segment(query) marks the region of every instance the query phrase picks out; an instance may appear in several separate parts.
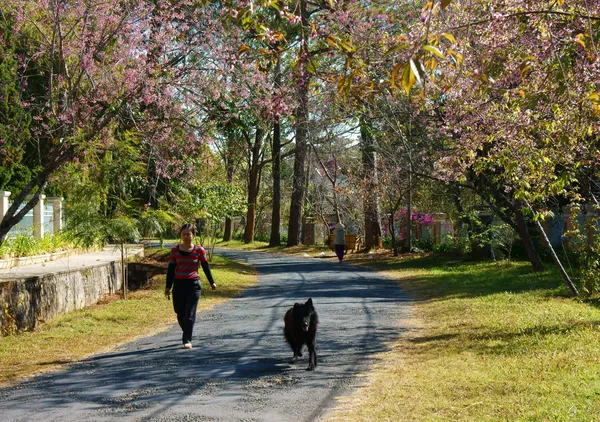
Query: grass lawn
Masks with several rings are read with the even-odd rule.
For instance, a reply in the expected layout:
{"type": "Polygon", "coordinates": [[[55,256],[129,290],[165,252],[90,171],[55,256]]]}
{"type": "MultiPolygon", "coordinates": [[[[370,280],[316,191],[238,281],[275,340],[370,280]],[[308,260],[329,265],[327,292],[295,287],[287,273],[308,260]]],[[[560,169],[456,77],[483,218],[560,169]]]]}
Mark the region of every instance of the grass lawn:
{"type": "Polygon", "coordinates": [[[415,329],[391,346],[389,352],[381,354],[373,372],[367,374],[364,385],[354,394],[341,400],[337,409],[329,415],[328,421],[553,421],[585,421],[600,420],[600,310],[596,301],[582,302],[568,298],[557,273],[552,269],[540,274],[533,274],[528,263],[503,264],[490,262],[478,263],[463,261],[458,258],[434,256],[403,259],[390,257],[362,259],[357,255],[359,261],[397,280],[402,288],[415,299],[415,329]]]}
{"type": "MultiPolygon", "coordinates": [[[[121,300],[118,296],[110,297],[96,305],[60,316],[47,323],[40,325],[34,332],[25,332],[0,338],[0,384],[4,384],[48,370],[93,354],[108,351],[139,336],[147,336],[163,330],[177,322],[171,302],[164,298],[165,275],[154,277],[152,285],[147,288],[130,293],[127,301],[121,300]]],[[[205,311],[239,293],[244,289],[256,283],[257,277],[255,270],[248,266],[215,256],[211,262],[211,269],[217,285],[217,291],[211,291],[202,275],[203,291],[198,308],[199,312],[205,311]]],[[[160,256],[168,255],[169,249],[145,252],[160,260],[160,256]]]]}
{"type": "MultiPolygon", "coordinates": [[[[377,363],[363,379],[361,387],[353,394],[343,397],[328,417],[328,421],[586,421],[600,420],[600,305],[599,300],[579,301],[568,297],[557,273],[551,269],[539,274],[532,273],[528,263],[519,262],[511,264],[488,262],[477,263],[451,256],[427,256],[393,257],[386,253],[346,255],[347,263],[368,266],[398,281],[400,287],[414,299],[414,316],[408,333],[390,346],[389,351],[377,356],[377,363]]],[[[112,298],[105,303],[65,315],[43,325],[37,331],[0,338],[0,382],[4,383],[109,349],[132,339],[138,334],[147,335],[164,329],[175,322],[171,304],[163,298],[164,276],[151,288],[132,293],[128,302],[112,298]]],[[[199,309],[204,310],[231,297],[255,282],[256,274],[252,269],[215,256],[211,264],[219,290],[203,294],[199,309]]],[[[334,253],[323,247],[268,248],[266,243],[256,242],[248,245],[233,241],[216,246],[334,259],[334,253]]]]}
{"type": "Polygon", "coordinates": [[[324,258],[336,258],[335,252],[323,246],[311,245],[301,245],[288,247],[283,244],[277,247],[269,247],[268,242],[263,242],[257,241],[247,244],[242,241],[236,240],[232,240],[225,242],[218,242],[215,246],[218,248],[227,248],[244,250],[259,251],[271,253],[279,253],[289,255],[324,258]]]}

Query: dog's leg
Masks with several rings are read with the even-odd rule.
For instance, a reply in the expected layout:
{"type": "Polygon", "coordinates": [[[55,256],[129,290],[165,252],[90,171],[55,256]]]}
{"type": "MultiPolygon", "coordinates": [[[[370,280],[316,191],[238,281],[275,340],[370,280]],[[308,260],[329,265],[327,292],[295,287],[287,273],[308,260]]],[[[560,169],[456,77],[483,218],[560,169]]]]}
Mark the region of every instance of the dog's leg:
{"type": "Polygon", "coordinates": [[[298,353],[298,346],[294,343],[291,344],[291,345],[293,352],[293,357],[290,362],[291,364],[295,364],[297,360],[298,357],[302,355],[298,353]]]}
{"type": "Polygon", "coordinates": [[[309,365],[307,369],[308,370],[314,370],[317,366],[317,362],[316,343],[316,339],[312,339],[312,341],[309,341],[307,344],[309,352],[309,365]]]}

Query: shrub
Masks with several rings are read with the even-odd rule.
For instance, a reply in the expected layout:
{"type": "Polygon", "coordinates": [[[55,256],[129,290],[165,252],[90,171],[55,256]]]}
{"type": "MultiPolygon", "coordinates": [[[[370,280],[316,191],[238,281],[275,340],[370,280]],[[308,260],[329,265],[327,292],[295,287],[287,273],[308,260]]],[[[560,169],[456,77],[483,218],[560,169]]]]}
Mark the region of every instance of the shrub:
{"type": "Polygon", "coordinates": [[[428,251],[429,252],[433,250],[434,246],[435,246],[432,238],[430,237],[424,237],[426,238],[415,239],[414,244],[414,246],[424,251],[428,251]]]}
{"type": "Polygon", "coordinates": [[[599,207],[595,207],[594,211],[585,215],[582,220],[577,218],[581,216],[579,207],[572,206],[571,211],[571,225],[573,228],[565,233],[566,247],[571,264],[575,271],[575,282],[583,293],[588,296],[592,296],[600,293],[600,240],[598,224],[598,215],[599,207]]]}
{"type": "Polygon", "coordinates": [[[452,237],[448,235],[445,241],[438,244],[433,245],[432,251],[438,253],[448,253],[467,254],[471,252],[471,247],[469,239],[462,237],[452,237]]]}
{"type": "Polygon", "coordinates": [[[81,203],[66,207],[66,214],[65,234],[77,247],[88,248],[105,245],[108,239],[108,235],[105,229],[106,223],[104,218],[89,204],[81,203]]]}
{"type": "Polygon", "coordinates": [[[10,241],[10,246],[16,257],[22,257],[36,255],[41,253],[40,242],[34,237],[30,234],[25,232],[21,232],[10,241]]]}

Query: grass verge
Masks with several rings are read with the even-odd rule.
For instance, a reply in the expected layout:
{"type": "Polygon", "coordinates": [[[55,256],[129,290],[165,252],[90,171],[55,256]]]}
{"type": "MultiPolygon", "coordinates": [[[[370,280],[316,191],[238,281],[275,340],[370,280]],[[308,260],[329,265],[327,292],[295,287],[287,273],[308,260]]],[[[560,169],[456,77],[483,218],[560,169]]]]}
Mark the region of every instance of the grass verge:
{"type": "Polygon", "coordinates": [[[368,258],[367,265],[399,281],[402,288],[415,299],[414,309],[418,328],[392,345],[389,351],[378,356],[379,362],[356,393],[342,399],[338,407],[328,416],[328,421],[519,421],[581,421],[600,420],[600,311],[596,302],[581,302],[568,298],[556,272],[532,273],[528,263],[499,264],[490,262],[481,263],[465,262],[453,257],[430,256],[406,259],[392,258],[368,258]]]}
{"type": "MultiPolygon", "coordinates": [[[[47,323],[40,325],[34,332],[25,332],[0,338],[0,384],[4,385],[14,381],[56,368],[63,364],[69,363],[97,353],[108,351],[119,345],[141,336],[147,336],[164,330],[174,324],[176,320],[171,301],[167,301],[164,296],[165,275],[155,277],[151,286],[145,289],[130,293],[129,300],[125,301],[116,296],[110,297],[96,305],[60,316],[47,323]]],[[[211,262],[211,269],[218,287],[217,291],[210,291],[207,282],[203,279],[203,294],[198,306],[199,313],[208,309],[235,296],[248,287],[256,283],[257,275],[253,268],[221,257],[215,256],[211,262]]],[[[156,257],[162,253],[155,251],[151,254],[156,257]]],[[[167,255],[169,250],[164,251],[167,255]]]]}
{"type": "Polygon", "coordinates": [[[261,251],[271,253],[278,253],[287,255],[320,258],[336,258],[335,252],[324,246],[314,245],[306,245],[290,246],[290,247],[283,245],[275,247],[270,247],[268,242],[263,242],[257,241],[247,244],[242,241],[236,240],[225,241],[227,242],[222,241],[216,244],[216,247],[221,248],[228,248],[242,250],[261,251]]]}

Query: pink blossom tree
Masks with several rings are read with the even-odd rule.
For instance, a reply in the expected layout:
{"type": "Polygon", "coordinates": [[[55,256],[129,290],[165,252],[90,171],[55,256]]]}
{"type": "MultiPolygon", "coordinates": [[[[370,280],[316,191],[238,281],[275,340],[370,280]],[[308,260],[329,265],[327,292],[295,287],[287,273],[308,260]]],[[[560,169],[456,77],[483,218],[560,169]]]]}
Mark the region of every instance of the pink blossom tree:
{"type": "MultiPolygon", "coordinates": [[[[183,61],[201,32],[189,29],[190,11],[194,11],[193,3],[185,1],[175,2],[138,0],[126,1],[105,0],[92,2],[80,1],[44,0],[37,2],[10,0],[2,4],[2,15],[16,23],[9,37],[17,39],[21,48],[17,54],[18,65],[13,76],[20,89],[19,103],[32,117],[32,144],[40,157],[38,169],[27,185],[14,196],[12,204],[0,224],[0,243],[8,232],[37,202],[52,175],[67,163],[75,161],[97,148],[101,150],[116,138],[109,135],[116,125],[123,125],[136,130],[161,158],[157,162],[167,164],[158,170],[168,172],[169,155],[176,147],[168,138],[173,127],[165,121],[180,121],[185,114],[172,82],[189,73],[183,61]]],[[[191,141],[186,147],[194,147],[191,141]]]]}

